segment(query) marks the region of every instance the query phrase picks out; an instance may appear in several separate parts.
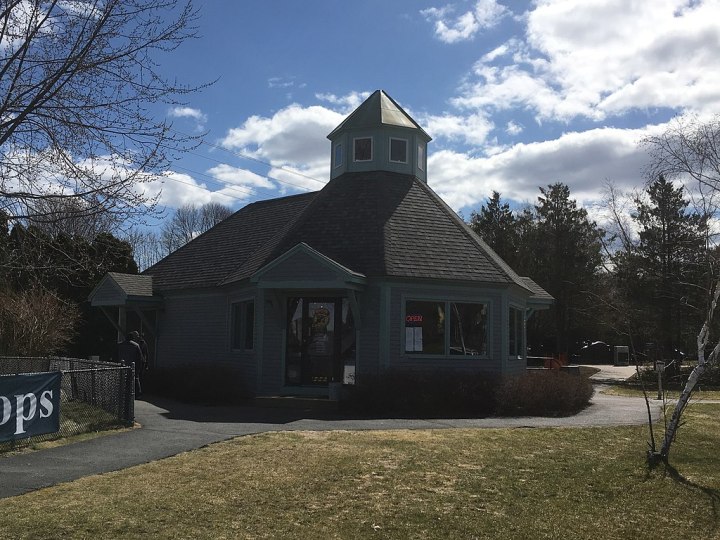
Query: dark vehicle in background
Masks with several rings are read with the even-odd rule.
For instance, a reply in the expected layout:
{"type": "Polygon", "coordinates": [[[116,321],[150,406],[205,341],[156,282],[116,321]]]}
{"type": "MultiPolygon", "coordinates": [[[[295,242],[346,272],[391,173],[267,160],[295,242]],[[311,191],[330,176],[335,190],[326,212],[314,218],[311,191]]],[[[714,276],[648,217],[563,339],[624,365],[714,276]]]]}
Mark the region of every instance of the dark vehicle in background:
{"type": "Polygon", "coordinates": [[[585,342],[579,350],[577,354],[573,356],[573,362],[581,364],[612,364],[614,363],[612,347],[603,341],[594,341],[592,342],[585,342]]]}

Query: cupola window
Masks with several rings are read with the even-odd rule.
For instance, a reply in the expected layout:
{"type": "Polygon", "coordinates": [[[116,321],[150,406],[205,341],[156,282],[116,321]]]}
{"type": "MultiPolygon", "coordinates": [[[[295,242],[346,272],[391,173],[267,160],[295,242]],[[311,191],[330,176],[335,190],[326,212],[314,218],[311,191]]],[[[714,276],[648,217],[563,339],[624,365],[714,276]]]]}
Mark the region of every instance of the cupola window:
{"type": "Polygon", "coordinates": [[[403,139],[390,138],[390,162],[399,163],[407,163],[407,153],[408,144],[407,140],[403,139]]]}
{"type": "Polygon", "coordinates": [[[336,168],[342,166],[343,162],[343,151],[342,144],[336,144],[334,150],[334,167],[336,168]]]}
{"type": "Polygon", "coordinates": [[[371,137],[365,137],[363,138],[354,138],[354,155],[353,157],[354,161],[372,161],[372,154],[373,146],[371,137]]]}
{"type": "Polygon", "coordinates": [[[424,146],[420,145],[418,145],[417,154],[417,168],[422,171],[424,170],[424,146]]]}

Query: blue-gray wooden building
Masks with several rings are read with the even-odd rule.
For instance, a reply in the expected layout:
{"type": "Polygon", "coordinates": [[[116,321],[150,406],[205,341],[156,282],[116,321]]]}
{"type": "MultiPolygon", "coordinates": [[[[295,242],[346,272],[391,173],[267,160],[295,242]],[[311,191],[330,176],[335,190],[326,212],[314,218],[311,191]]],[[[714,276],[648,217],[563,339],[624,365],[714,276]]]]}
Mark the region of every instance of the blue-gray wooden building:
{"type": "Polygon", "coordinates": [[[526,321],[535,310],[548,308],[553,298],[529,278],[517,275],[427,184],[427,133],[384,91],[376,91],[327,136],[331,142],[331,179],[320,191],[252,203],[137,276],[107,274],[90,296],[91,303],[102,308],[120,331],[125,329],[126,313],[136,314],[154,343],[156,367],[215,365],[231,368],[237,375],[238,389],[260,395],[327,395],[332,382],[350,384],[388,369],[413,370],[468,370],[509,374],[526,369],[526,321]]]}

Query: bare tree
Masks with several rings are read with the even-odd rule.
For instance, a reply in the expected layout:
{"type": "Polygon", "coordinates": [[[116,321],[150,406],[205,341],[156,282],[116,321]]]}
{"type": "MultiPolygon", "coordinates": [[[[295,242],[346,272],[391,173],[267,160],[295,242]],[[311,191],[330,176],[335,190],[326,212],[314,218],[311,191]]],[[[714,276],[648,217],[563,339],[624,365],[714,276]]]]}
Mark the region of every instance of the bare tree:
{"type": "MultiPolygon", "coordinates": [[[[697,206],[702,207],[708,216],[717,213],[716,199],[720,188],[720,115],[706,122],[702,122],[695,116],[686,116],[675,120],[663,134],[646,138],[643,142],[652,158],[646,172],[651,177],[663,175],[670,179],[678,179],[687,185],[694,183],[696,187],[697,206]]],[[[697,361],[686,382],[665,429],[660,450],[656,452],[652,441],[649,459],[651,464],[668,461],[671,447],[681,423],[682,416],[698,383],[707,370],[717,365],[720,354],[720,339],[710,337],[714,317],[720,295],[720,280],[712,267],[712,259],[704,262],[710,267],[709,275],[714,276],[709,283],[698,283],[697,287],[704,287],[708,292],[706,316],[696,340],[697,350],[697,361]]],[[[708,233],[707,242],[709,248],[713,237],[708,233]]]]}
{"type": "Polygon", "coordinates": [[[36,201],[35,208],[38,213],[27,217],[26,222],[32,226],[52,237],[62,234],[73,237],[79,237],[90,241],[103,232],[116,232],[122,225],[115,214],[102,212],[88,214],[84,212],[85,206],[83,201],[75,198],[48,198],[36,201]]]}
{"type": "Polygon", "coordinates": [[[689,115],[674,119],[663,134],[646,137],[642,142],[652,158],[645,171],[648,178],[654,179],[662,175],[671,180],[679,179],[683,181],[694,180],[701,190],[717,191],[720,187],[720,114],[706,122],[700,121],[697,116],[689,115]]]}
{"type": "Polygon", "coordinates": [[[170,221],[162,227],[161,238],[161,243],[167,255],[168,254],[183,246],[199,235],[208,230],[232,214],[232,209],[217,203],[209,203],[199,207],[192,204],[187,204],[178,208],[170,221]]]}
{"type": "Polygon", "coordinates": [[[32,289],[19,292],[0,291],[0,353],[8,355],[21,355],[26,356],[51,354],[60,351],[75,335],[74,329],[79,319],[79,311],[75,304],[61,299],[52,292],[36,289],[32,289]]]}
{"type": "Polygon", "coordinates": [[[164,118],[155,118],[149,108],[152,103],[178,104],[183,95],[198,89],[180,85],[160,74],[158,55],[171,52],[184,41],[195,36],[196,10],[182,0],[6,0],[0,3],[0,206],[14,221],[26,218],[53,220],[59,200],[74,199],[74,203],[63,207],[64,214],[69,211],[76,216],[94,216],[100,213],[112,214],[120,221],[139,217],[155,208],[158,199],[138,185],[151,181],[166,170],[174,150],[191,147],[197,140],[176,133],[164,118]]]}
{"type": "Polygon", "coordinates": [[[167,253],[164,253],[160,236],[152,230],[147,230],[135,228],[127,233],[124,239],[129,243],[132,248],[134,258],[138,266],[139,271],[142,271],[158,262],[167,253]]]}

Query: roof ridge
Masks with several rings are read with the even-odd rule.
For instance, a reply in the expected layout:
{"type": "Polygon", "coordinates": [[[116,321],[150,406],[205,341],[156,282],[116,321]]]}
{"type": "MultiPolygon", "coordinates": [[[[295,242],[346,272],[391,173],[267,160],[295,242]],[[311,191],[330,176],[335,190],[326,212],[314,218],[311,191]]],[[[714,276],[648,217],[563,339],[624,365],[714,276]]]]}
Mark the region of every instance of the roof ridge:
{"type": "Polygon", "coordinates": [[[484,251],[492,265],[503,274],[507,275],[510,281],[523,288],[532,292],[515,271],[476,233],[461,219],[458,215],[429,185],[415,177],[416,183],[420,185],[431,197],[442,211],[452,219],[459,227],[462,232],[475,244],[484,251]]]}

